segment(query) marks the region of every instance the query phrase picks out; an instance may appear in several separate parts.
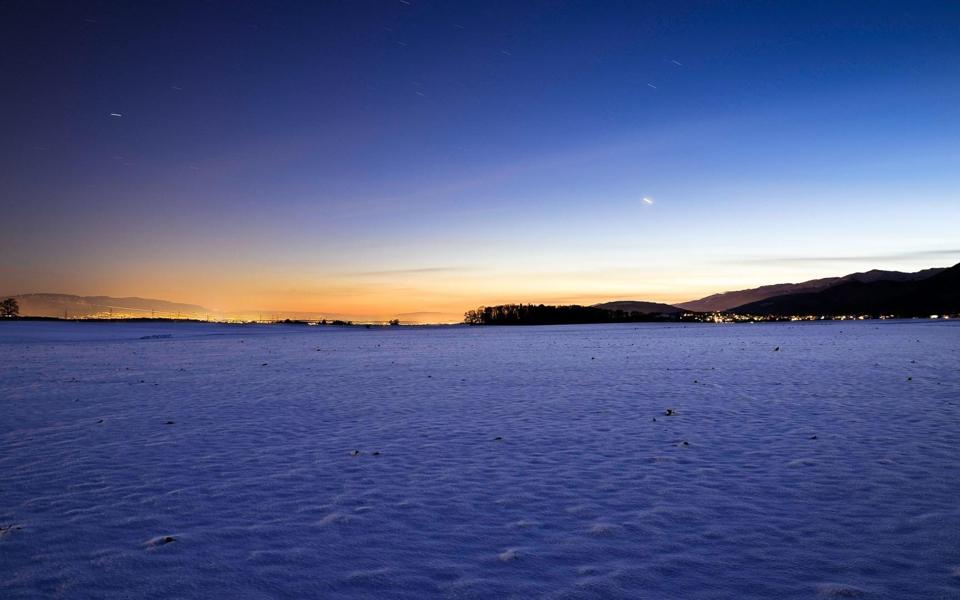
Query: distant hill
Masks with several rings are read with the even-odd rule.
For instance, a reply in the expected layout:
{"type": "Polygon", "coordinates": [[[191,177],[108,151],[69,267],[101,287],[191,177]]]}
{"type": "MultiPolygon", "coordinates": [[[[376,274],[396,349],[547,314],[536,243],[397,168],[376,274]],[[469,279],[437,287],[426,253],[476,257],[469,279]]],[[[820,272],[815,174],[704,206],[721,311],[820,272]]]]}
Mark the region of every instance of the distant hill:
{"type": "Polygon", "coordinates": [[[763,315],[835,315],[854,314],[912,316],[928,316],[932,314],[960,314],[960,264],[946,269],[932,269],[910,274],[873,271],[849,276],[821,291],[785,294],[735,307],[730,312],[763,315]]]}
{"type": "Polygon", "coordinates": [[[648,314],[675,314],[685,312],[680,308],[667,304],[652,302],[627,300],[606,302],[593,305],[595,307],[615,311],[619,310],[628,313],[634,312],[648,314]]]}
{"type": "Polygon", "coordinates": [[[811,280],[799,283],[786,283],[763,286],[757,288],[719,293],[693,301],[675,304],[676,307],[695,312],[722,312],[770,298],[791,294],[814,293],[842,283],[854,281],[864,283],[883,281],[901,282],[922,280],[942,272],[944,268],[931,268],[912,273],[878,270],[850,274],[842,277],[834,277],[811,280]]]}
{"type": "Polygon", "coordinates": [[[203,318],[216,312],[197,305],[170,302],[163,300],[132,297],[120,298],[104,296],[81,296],[65,294],[36,293],[13,296],[20,305],[20,314],[24,316],[39,316],[62,317],[66,314],[70,318],[114,316],[118,317],[127,316],[147,317],[151,316],[166,317],[203,318]]]}

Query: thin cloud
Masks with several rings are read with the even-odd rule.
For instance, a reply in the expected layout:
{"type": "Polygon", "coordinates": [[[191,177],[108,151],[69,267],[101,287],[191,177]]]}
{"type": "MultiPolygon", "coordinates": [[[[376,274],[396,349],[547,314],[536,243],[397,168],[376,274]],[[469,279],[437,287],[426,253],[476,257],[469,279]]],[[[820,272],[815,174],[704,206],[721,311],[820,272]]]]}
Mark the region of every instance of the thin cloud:
{"type": "Polygon", "coordinates": [[[395,276],[425,274],[435,274],[471,272],[479,270],[474,267],[452,266],[440,266],[438,267],[432,267],[401,269],[351,272],[344,275],[359,277],[372,277],[395,276]]]}
{"type": "Polygon", "coordinates": [[[944,249],[942,250],[928,250],[883,254],[853,256],[849,255],[843,256],[785,256],[749,257],[724,259],[723,262],[730,263],[779,264],[839,263],[843,263],[863,261],[873,261],[906,260],[922,258],[952,258],[960,261],[960,249],[944,249]]]}

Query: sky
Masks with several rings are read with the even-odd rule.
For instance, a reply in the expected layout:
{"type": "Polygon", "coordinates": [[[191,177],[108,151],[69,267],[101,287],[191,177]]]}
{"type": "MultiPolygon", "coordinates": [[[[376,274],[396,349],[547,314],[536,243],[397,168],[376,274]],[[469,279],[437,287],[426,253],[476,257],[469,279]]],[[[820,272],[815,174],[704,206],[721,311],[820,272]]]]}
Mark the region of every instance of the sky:
{"type": "Polygon", "coordinates": [[[722,291],[874,269],[914,270],[960,263],[960,3],[952,2],[448,2],[417,0],[318,2],[44,2],[11,0],[0,9],[0,291],[151,297],[198,304],[225,313],[269,311],[432,322],[458,320],[466,309],[505,302],[584,303],[621,299],[679,302],[722,291]]]}

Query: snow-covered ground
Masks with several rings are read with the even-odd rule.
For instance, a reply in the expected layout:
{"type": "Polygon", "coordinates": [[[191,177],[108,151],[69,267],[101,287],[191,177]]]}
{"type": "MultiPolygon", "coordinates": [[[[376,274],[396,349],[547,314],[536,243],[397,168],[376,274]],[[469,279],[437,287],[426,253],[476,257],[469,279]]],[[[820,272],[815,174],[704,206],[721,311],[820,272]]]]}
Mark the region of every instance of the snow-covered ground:
{"type": "Polygon", "coordinates": [[[917,321],[740,325],[631,325],[506,328],[353,329],[185,324],[0,323],[0,598],[816,598],[960,598],[960,323],[917,321]]]}

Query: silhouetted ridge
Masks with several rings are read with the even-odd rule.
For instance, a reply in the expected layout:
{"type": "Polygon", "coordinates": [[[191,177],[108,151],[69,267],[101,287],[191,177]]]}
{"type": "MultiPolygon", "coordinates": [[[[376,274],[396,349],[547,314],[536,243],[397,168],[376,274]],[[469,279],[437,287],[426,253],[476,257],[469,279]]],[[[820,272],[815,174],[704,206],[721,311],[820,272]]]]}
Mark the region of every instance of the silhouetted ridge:
{"type": "Polygon", "coordinates": [[[683,309],[667,304],[653,302],[625,300],[626,301],[613,301],[595,304],[594,307],[617,311],[617,310],[629,313],[635,312],[649,314],[671,314],[684,312],[683,309]]]}
{"type": "MultiPolygon", "coordinates": [[[[728,311],[741,314],[772,315],[890,315],[908,317],[960,313],[960,264],[946,269],[936,270],[936,274],[918,279],[907,277],[898,280],[878,279],[875,272],[858,274],[818,292],[786,294],[736,307],[728,311]]],[[[915,274],[899,274],[904,275],[918,275],[932,270],[915,274]]]]}
{"type": "Polygon", "coordinates": [[[942,268],[931,268],[912,273],[895,271],[875,270],[855,273],[840,277],[823,278],[797,283],[785,283],[768,285],[755,288],[713,294],[697,300],[675,304],[679,308],[696,312],[722,312],[767,299],[790,294],[813,293],[821,291],[836,285],[852,281],[867,283],[879,281],[916,281],[928,278],[946,270],[942,268]]]}

